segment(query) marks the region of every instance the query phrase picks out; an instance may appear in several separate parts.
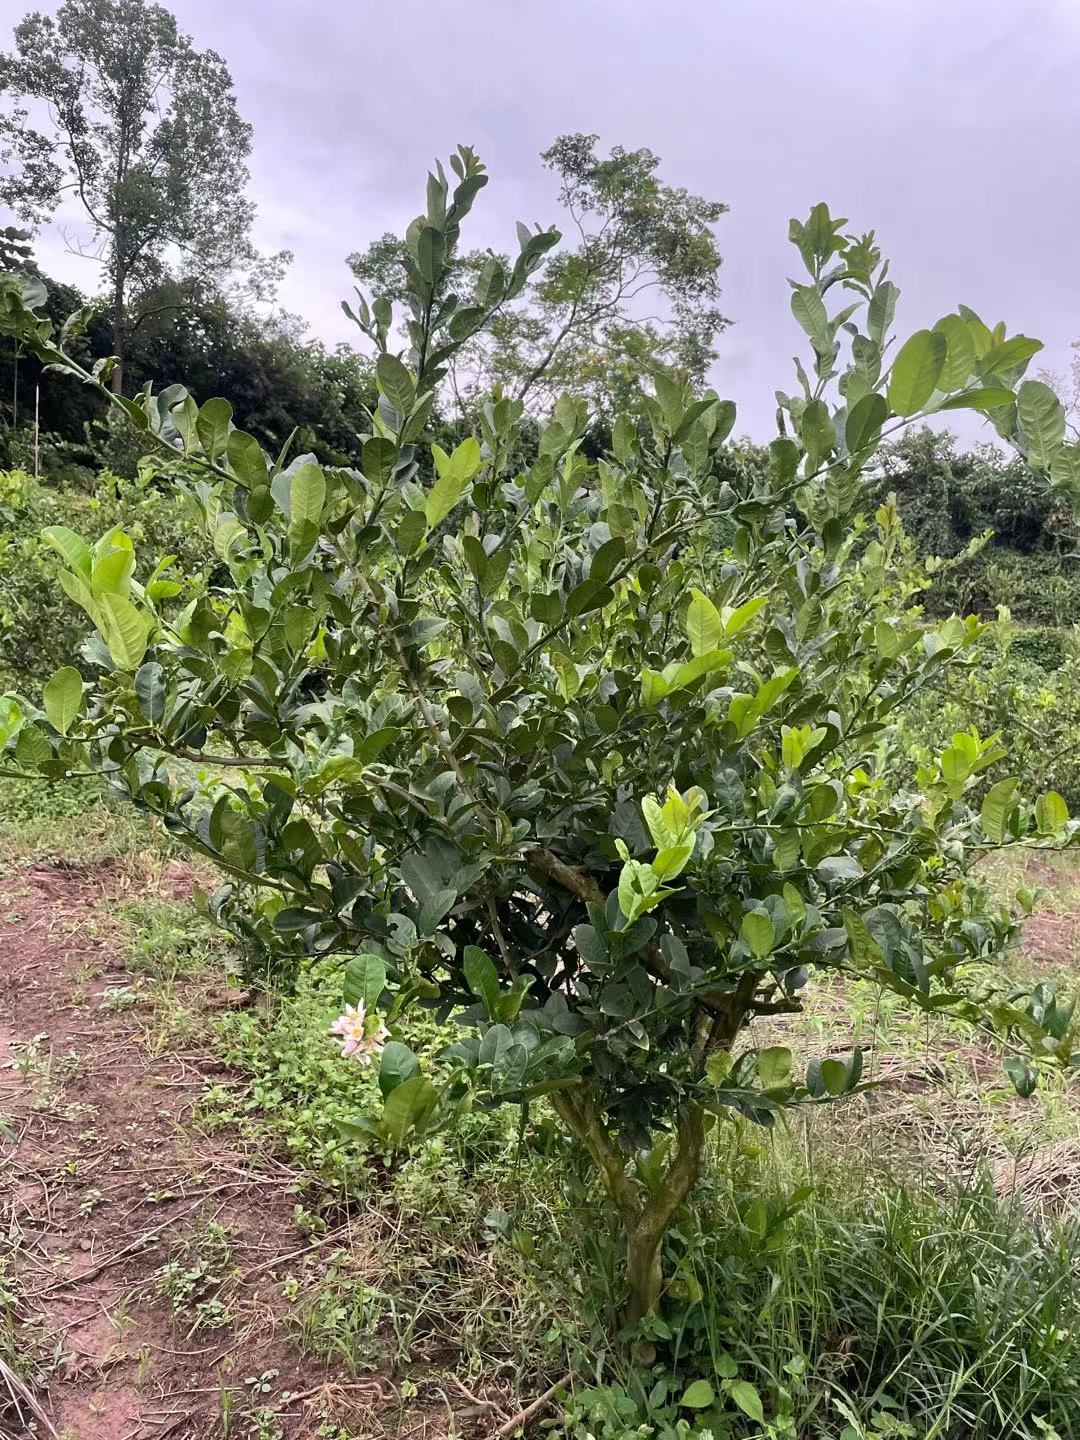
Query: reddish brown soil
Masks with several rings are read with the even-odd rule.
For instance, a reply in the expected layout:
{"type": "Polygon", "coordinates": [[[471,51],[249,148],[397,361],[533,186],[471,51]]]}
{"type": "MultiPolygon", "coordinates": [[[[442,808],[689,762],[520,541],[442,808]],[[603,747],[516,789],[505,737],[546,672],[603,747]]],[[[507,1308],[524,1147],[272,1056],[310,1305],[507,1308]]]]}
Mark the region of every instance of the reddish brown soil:
{"type": "MultiPolygon", "coordinates": [[[[443,1423],[404,1414],[389,1382],[332,1373],[301,1355],[290,1340],[281,1288],[310,1244],[293,1224],[297,1176],[283,1167],[247,1155],[226,1137],[199,1134],[189,1116],[208,1079],[223,1080],[213,1056],[191,1051],[152,1053],[145,1007],[120,1011],[100,1007],[105,989],[131,984],[121,945],[110,936],[109,905],[133,880],[116,866],[86,868],[39,865],[0,876],[0,1120],[0,1222],[21,1293],[21,1319],[38,1322],[42,1338],[34,1417],[11,1402],[0,1374],[0,1435],[53,1434],[72,1440],[191,1440],[195,1437],[319,1436],[329,1420],[354,1436],[446,1434],[443,1423]],[[224,1288],[231,1323],[188,1336],[190,1317],[174,1317],[160,1290],[161,1266],[213,1220],[229,1229],[236,1274],[224,1288]],[[254,1398],[246,1378],[276,1370],[271,1393],[254,1398]],[[276,1411],[279,1431],[258,1429],[252,1413],[262,1406],[276,1411]],[[16,1060],[38,1036],[38,1061],[22,1075],[16,1060]],[[222,1424],[222,1394],[232,1407],[228,1427],[222,1424]]],[[[144,881],[177,898],[191,888],[191,876],[173,865],[144,881]]],[[[337,1232],[335,1244],[348,1244],[348,1232],[337,1232]]]]}

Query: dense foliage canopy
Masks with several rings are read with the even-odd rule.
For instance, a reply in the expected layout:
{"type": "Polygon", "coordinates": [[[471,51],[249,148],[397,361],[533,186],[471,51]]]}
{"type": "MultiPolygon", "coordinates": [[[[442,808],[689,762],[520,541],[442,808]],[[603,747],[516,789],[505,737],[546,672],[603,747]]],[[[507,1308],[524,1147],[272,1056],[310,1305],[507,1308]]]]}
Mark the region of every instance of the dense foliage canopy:
{"type": "MultiPolygon", "coordinates": [[[[193,500],[227,572],[184,604],[167,565],[151,568],[120,529],[89,540],[59,525],[45,534],[64,560],[63,587],[93,621],[104,678],[90,689],[67,667],[45,686],[43,709],[9,698],[0,714],[9,769],[51,775],[97,769],[227,873],[209,908],[244,941],[254,966],[285,976],[307,956],[341,955],[357,1053],[381,1052],[382,1122],[358,1132],[389,1148],[438,1123],[474,1094],[519,1104],[544,1095],[591,1156],[628,1235],[629,1318],[641,1320],[660,1296],[662,1236],[704,1167],[707,1128],[734,1114],[768,1125],[785,1106],[822,1103],[863,1089],[862,1054],[822,1056],[797,1073],[791,1052],[747,1027],[798,1009],[812,971],[868,977],[916,1004],[988,1025],[1015,1051],[1009,1073],[1029,1092],[1039,1063],[1071,1065],[1070,1012],[1047,987],[1012,994],[994,965],[1018,923],[970,873],[975,857],[1022,837],[1053,844],[1072,827],[1059,795],[1024,804],[1015,775],[994,783],[975,811],[965,798],[1004,746],[965,727],[911,779],[893,761],[887,741],[899,706],[946,671],[974,660],[983,625],[954,618],[927,628],[897,555],[901,532],[891,503],[864,512],[864,475],[882,439],[927,413],[968,406],[989,412],[1036,470],[1070,493],[1080,473],[1053,391],[1022,376],[1037,342],[988,328],[966,307],[890,349],[896,294],[873,236],[849,236],[823,205],[790,231],[807,273],[790,300],[813,354],[782,410],[765,475],[717,460],[735,408],[675,370],[658,369],[632,414],[615,417],[610,452],[594,463],[581,452],[590,410],[573,394],[557,399],[526,469],[516,463],[521,402],[497,391],[481,409],[478,433],[445,450],[427,432],[446,367],[524,288],[558,235],[521,226],[514,263],[491,258],[471,291],[446,290],[462,223],[487,176],[467,148],[428,180],[427,206],[406,235],[408,348],[395,354],[392,302],[361,299],[357,319],[377,349],[378,406],[351,465],[322,466],[310,455],[268,455],[220,398],[198,404],[183,385],[116,402],[163,457],[162,471],[193,500]],[[419,1002],[459,1018],[462,1036],[429,1075],[401,1038],[406,1009],[419,1002]],[[174,777],[176,758],[203,767],[195,786],[174,777]],[[718,520],[732,543],[716,554],[718,520]]],[[[56,368],[89,379],[16,277],[0,291],[2,325],[56,368]]]]}

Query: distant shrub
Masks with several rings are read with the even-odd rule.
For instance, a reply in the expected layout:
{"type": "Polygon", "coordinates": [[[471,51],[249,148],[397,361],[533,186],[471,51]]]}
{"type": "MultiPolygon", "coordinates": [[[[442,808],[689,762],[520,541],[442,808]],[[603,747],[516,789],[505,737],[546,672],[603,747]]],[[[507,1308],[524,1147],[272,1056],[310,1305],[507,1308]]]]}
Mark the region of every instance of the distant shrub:
{"type": "Polygon", "coordinates": [[[1059,627],[1033,627],[1018,630],[1012,639],[1010,649],[1014,659],[1029,662],[1047,672],[1057,671],[1065,664],[1068,651],[1066,635],[1059,627]]]}

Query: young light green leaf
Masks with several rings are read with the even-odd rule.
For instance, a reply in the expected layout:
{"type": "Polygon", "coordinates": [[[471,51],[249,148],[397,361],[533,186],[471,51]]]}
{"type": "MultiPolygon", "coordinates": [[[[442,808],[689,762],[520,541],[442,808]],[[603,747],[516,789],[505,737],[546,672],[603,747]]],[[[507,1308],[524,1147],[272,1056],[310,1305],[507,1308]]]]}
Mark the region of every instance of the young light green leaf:
{"type": "Polygon", "coordinates": [[[91,548],[84,540],[68,527],[58,525],[45,527],[42,532],[42,536],[51,547],[60,554],[65,561],[89,581],[93,560],[91,548]]]}
{"type": "Polygon", "coordinates": [[[1057,791],[1048,791],[1038,798],[1035,809],[1036,821],[1039,831],[1045,834],[1054,834],[1064,829],[1069,820],[1069,808],[1062,796],[1057,791]]]}
{"type": "Polygon", "coordinates": [[[1066,419],[1064,409],[1056,393],[1045,383],[1038,381],[1025,381],[1019,387],[1017,394],[1017,414],[1027,445],[1028,464],[1043,469],[1049,469],[1055,452],[1064,440],[1066,419]]]}
{"type": "Polygon", "coordinates": [[[725,632],[720,613],[711,600],[698,589],[692,589],[686,617],[686,627],[692,653],[696,657],[720,649],[725,632]]]}
{"type": "Polygon", "coordinates": [[[772,951],[775,939],[774,925],[766,911],[750,911],[744,915],[741,927],[741,936],[756,959],[766,959],[772,951]]]}
{"type": "Polygon", "coordinates": [[[750,1382],[743,1380],[732,1380],[724,1385],[734,1403],[752,1420],[760,1424],[764,1422],[764,1413],[762,1400],[758,1391],[750,1382]]]}
{"type": "Polygon", "coordinates": [[[876,287],[868,305],[867,318],[867,328],[870,337],[878,347],[883,347],[894,317],[899,290],[891,281],[885,280],[876,287]]]}
{"type": "Polygon", "coordinates": [[[113,662],[121,669],[134,670],[139,666],[144,656],[153,622],[151,618],[139,610],[123,596],[108,593],[100,597],[102,621],[100,627],[113,662]]]}
{"type": "Polygon", "coordinates": [[[83,701],[83,684],[81,675],[74,667],[66,666],[56,671],[43,688],[43,702],[46,714],[54,729],[61,735],[66,735],[71,725],[81,710],[83,701]]]}
{"type": "Polygon", "coordinates": [[[679,1406],[692,1409],[704,1409],[715,1403],[715,1393],[712,1385],[707,1379],[698,1379],[689,1385],[678,1402],[679,1406]]]}
{"type": "Polygon", "coordinates": [[[1010,833],[1012,817],[1017,807],[1018,782],[1016,778],[1008,778],[995,783],[987,793],[982,803],[980,814],[983,829],[988,838],[997,845],[1003,843],[1010,833]]]}
{"type": "Polygon", "coordinates": [[[924,408],[936,389],[947,357],[947,341],[943,334],[925,329],[915,333],[901,348],[894,361],[888,387],[888,402],[894,412],[901,416],[911,416],[924,408]]]}
{"type": "Polygon", "coordinates": [[[953,392],[966,384],[975,366],[976,356],[975,346],[971,330],[966,321],[957,313],[943,316],[934,327],[935,331],[944,335],[947,343],[946,359],[937,383],[937,388],[946,392],[953,392]]]}
{"type": "Polygon", "coordinates": [[[424,511],[429,528],[434,528],[452,510],[479,469],[481,462],[481,449],[477,439],[470,437],[456,447],[451,456],[436,444],[431,447],[439,478],[427,495],[424,511]]]}
{"type": "Polygon", "coordinates": [[[970,409],[983,412],[1001,408],[1012,403],[1015,398],[1011,390],[998,386],[974,387],[953,396],[937,405],[937,410],[970,409]]]}

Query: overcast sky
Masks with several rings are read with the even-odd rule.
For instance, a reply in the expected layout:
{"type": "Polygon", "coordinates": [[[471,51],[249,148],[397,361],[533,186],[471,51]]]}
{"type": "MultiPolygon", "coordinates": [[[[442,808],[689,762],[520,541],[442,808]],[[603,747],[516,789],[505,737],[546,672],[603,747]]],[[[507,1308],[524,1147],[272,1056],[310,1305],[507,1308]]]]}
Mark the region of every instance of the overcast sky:
{"type": "MultiPolygon", "coordinates": [[[[511,248],[514,219],[555,220],[555,185],[537,155],[559,132],[596,131],[604,145],[649,146],[662,157],[662,177],[731,206],[717,228],[723,263],[724,311],[736,322],[723,337],[713,383],[739,406],[738,430],[765,439],[771,434],[774,388],[792,386],[791,356],[803,346],[788,307],[787,278],[799,263],[786,238],[788,220],[823,198],[857,230],[874,227],[903,293],[897,323],[909,333],[965,301],[987,319],[1044,339],[1048,367],[1066,371],[1080,328],[1080,0],[663,0],[443,0],[300,0],[173,0],[172,9],[199,46],[217,48],[232,68],[241,112],[255,127],[253,173],[260,245],[296,252],[281,299],[327,341],[351,338],[338,304],[351,285],[343,256],[388,229],[400,230],[421,207],[425,170],[461,140],[476,147],[492,176],[469,221],[468,243],[511,248]]],[[[92,285],[87,266],[48,241],[38,247],[45,266],[92,285]]],[[[0,14],[16,19],[27,5],[0,0],[0,14]]]]}

